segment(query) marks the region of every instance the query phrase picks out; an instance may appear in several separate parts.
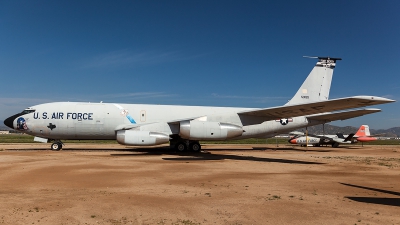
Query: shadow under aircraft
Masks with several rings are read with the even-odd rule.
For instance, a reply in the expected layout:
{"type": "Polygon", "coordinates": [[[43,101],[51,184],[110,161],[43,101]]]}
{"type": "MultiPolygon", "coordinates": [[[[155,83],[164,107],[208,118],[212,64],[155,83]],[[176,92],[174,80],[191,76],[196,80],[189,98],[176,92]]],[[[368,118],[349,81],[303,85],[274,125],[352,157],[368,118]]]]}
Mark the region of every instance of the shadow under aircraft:
{"type": "MultiPolygon", "coordinates": [[[[361,197],[345,196],[345,198],[355,201],[359,202],[375,204],[394,206],[400,207],[400,198],[396,198],[378,197],[361,197]]],[[[369,190],[392,195],[400,196],[400,192],[391,191],[387,190],[374,188],[356,185],[344,183],[340,183],[340,184],[348,186],[362,189],[369,190]]]]}
{"type": "MultiPolygon", "coordinates": [[[[163,148],[145,148],[126,150],[116,150],[119,151],[124,151],[120,153],[111,154],[111,156],[119,157],[130,156],[161,155],[165,155],[178,156],[171,158],[162,158],[163,160],[176,161],[193,161],[216,160],[223,160],[227,159],[232,160],[243,160],[247,161],[268,162],[282,163],[295,164],[323,164],[325,163],[304,161],[287,159],[271,158],[263,157],[243,156],[227,154],[219,154],[207,152],[199,152],[195,154],[175,151],[167,151],[168,147],[163,148]]],[[[248,149],[244,150],[252,151],[248,149]]],[[[240,149],[234,149],[237,150],[242,150],[240,149]]]]}

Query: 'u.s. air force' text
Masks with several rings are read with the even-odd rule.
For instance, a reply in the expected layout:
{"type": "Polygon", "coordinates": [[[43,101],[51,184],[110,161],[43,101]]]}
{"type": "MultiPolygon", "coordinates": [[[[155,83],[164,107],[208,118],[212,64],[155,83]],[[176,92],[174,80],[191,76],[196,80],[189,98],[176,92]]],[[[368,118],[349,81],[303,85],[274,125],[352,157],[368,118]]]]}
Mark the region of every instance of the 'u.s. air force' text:
{"type": "Polygon", "coordinates": [[[73,113],[67,112],[68,113],[59,112],[55,112],[51,113],[43,112],[40,116],[40,113],[39,112],[35,112],[33,116],[34,119],[63,119],[82,120],[93,120],[93,113],[73,113]]]}

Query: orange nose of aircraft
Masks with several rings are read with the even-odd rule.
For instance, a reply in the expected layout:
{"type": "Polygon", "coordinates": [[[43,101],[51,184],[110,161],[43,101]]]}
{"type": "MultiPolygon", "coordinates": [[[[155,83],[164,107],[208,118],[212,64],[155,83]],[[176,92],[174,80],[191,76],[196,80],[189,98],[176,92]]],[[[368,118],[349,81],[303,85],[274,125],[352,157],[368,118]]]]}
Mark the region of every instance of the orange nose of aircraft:
{"type": "Polygon", "coordinates": [[[292,139],[288,141],[290,142],[289,143],[293,144],[297,144],[297,143],[296,139],[292,139]]]}

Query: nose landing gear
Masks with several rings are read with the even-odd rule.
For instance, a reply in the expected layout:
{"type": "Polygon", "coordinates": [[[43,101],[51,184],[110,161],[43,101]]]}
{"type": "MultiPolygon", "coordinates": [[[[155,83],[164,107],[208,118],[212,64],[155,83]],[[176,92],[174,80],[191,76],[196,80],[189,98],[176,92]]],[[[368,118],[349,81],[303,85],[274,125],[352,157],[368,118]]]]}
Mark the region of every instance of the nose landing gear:
{"type": "Polygon", "coordinates": [[[63,143],[59,140],[57,141],[55,141],[51,146],[51,150],[56,151],[60,151],[62,149],[63,145],[63,143]]]}

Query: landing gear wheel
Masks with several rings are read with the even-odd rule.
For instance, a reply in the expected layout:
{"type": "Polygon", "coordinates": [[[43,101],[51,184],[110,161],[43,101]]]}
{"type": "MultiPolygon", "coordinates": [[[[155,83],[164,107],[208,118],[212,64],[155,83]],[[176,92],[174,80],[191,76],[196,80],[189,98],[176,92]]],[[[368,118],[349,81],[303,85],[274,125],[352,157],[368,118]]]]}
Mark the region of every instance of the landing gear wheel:
{"type": "Polygon", "coordinates": [[[193,142],[189,144],[189,149],[194,152],[199,152],[201,150],[201,146],[199,142],[193,142]]]}
{"type": "Polygon", "coordinates": [[[187,147],[185,143],[183,142],[179,142],[175,145],[175,149],[179,152],[182,152],[186,151],[187,147]]]}
{"type": "Polygon", "coordinates": [[[339,143],[336,142],[332,144],[332,147],[335,148],[339,147],[339,143]]]}
{"type": "Polygon", "coordinates": [[[51,145],[51,150],[56,151],[60,151],[62,148],[62,143],[56,142],[51,145]]]}

